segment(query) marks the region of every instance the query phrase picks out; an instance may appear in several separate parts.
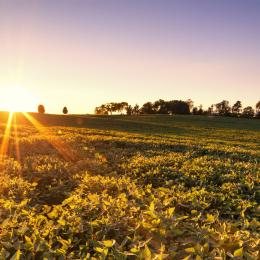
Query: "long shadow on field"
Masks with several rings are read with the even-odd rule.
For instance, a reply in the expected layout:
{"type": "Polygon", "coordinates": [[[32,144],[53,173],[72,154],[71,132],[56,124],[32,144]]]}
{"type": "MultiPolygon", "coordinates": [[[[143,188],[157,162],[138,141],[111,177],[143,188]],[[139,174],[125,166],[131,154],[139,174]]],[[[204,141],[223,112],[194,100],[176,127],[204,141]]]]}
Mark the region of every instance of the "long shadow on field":
{"type": "MultiPolygon", "coordinates": [[[[135,121],[125,120],[122,118],[113,117],[91,116],[67,115],[66,116],[62,115],[43,114],[33,113],[29,114],[40,123],[45,126],[56,126],[77,127],[81,127],[93,129],[106,130],[110,130],[135,133],[157,134],[164,133],[171,134],[169,133],[180,134],[184,134],[188,132],[187,129],[181,127],[171,126],[166,124],[153,122],[143,121],[135,121]]],[[[17,123],[23,125],[31,125],[27,118],[21,113],[16,113],[16,119],[17,123]]],[[[1,118],[1,123],[5,123],[8,121],[8,117],[9,113],[0,112],[1,118]]]]}
{"type": "Polygon", "coordinates": [[[69,164],[60,159],[54,157],[42,156],[36,156],[34,157],[28,157],[24,163],[24,169],[22,173],[23,178],[30,183],[35,183],[35,188],[31,194],[31,204],[55,205],[60,204],[63,200],[67,198],[72,191],[78,186],[78,181],[75,175],[71,174],[69,170],[69,164]]]}
{"type": "Polygon", "coordinates": [[[215,149],[207,147],[201,147],[192,145],[188,145],[179,143],[163,143],[159,141],[155,143],[151,142],[139,141],[137,142],[129,140],[128,141],[124,140],[99,140],[97,141],[89,141],[88,144],[94,147],[101,152],[110,149],[110,150],[116,148],[124,150],[128,152],[128,154],[132,154],[138,152],[148,153],[148,154],[152,151],[158,154],[169,152],[174,152],[181,153],[192,152],[194,157],[199,157],[207,155],[208,156],[212,156],[222,158],[229,158],[236,161],[260,161],[260,157],[258,153],[254,155],[243,151],[231,151],[219,149],[215,149]]]}

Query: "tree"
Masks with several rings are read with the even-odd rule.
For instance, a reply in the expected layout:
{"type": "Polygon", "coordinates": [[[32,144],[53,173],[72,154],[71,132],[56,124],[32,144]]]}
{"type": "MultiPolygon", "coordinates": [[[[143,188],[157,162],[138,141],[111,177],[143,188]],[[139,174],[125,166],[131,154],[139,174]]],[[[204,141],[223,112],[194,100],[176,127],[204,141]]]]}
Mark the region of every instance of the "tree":
{"type": "Polygon", "coordinates": [[[215,107],[216,105],[216,109],[219,115],[226,116],[230,115],[230,111],[231,109],[229,105],[229,101],[225,100],[221,101],[221,102],[216,104],[215,107]]]}
{"type": "Polygon", "coordinates": [[[199,114],[198,113],[198,108],[196,107],[195,106],[192,110],[192,114],[195,115],[199,114]]]}
{"type": "Polygon", "coordinates": [[[160,114],[168,114],[167,104],[168,103],[161,99],[158,100],[153,103],[153,108],[155,112],[155,113],[160,114]]]}
{"type": "Polygon", "coordinates": [[[202,115],[203,113],[203,107],[204,106],[200,105],[197,113],[198,115],[202,115]]]}
{"type": "Polygon", "coordinates": [[[214,106],[213,105],[209,107],[208,108],[207,113],[208,115],[212,115],[213,114],[213,110],[214,106]]]}
{"type": "Polygon", "coordinates": [[[186,100],[186,102],[189,106],[190,112],[193,111],[194,103],[191,99],[187,99],[189,100],[186,100]]]}
{"type": "Polygon", "coordinates": [[[184,101],[178,100],[171,100],[173,101],[168,101],[167,104],[167,108],[169,113],[174,114],[190,114],[190,109],[189,104],[184,101]]]}
{"type": "Polygon", "coordinates": [[[130,105],[126,102],[120,102],[122,103],[118,103],[118,112],[122,114],[122,113],[125,109],[126,113],[129,106],[130,105]]]}
{"type": "Polygon", "coordinates": [[[139,106],[137,103],[133,108],[133,114],[138,115],[140,112],[139,106]]]}
{"type": "Polygon", "coordinates": [[[133,113],[133,107],[130,105],[129,104],[126,108],[126,114],[128,115],[132,115],[133,113]]]}
{"type": "Polygon", "coordinates": [[[63,114],[66,114],[64,115],[68,114],[68,110],[66,106],[63,108],[63,114]]]}
{"type": "Polygon", "coordinates": [[[38,107],[38,112],[42,114],[46,113],[45,112],[45,108],[44,105],[40,104],[38,107]]]}
{"type": "Polygon", "coordinates": [[[242,116],[247,118],[251,118],[254,117],[254,109],[250,106],[248,106],[244,108],[243,111],[242,116]]]}
{"type": "Polygon", "coordinates": [[[101,106],[95,108],[95,114],[102,115],[108,115],[107,105],[106,104],[102,104],[101,106]]]}
{"type": "Polygon", "coordinates": [[[260,101],[258,101],[255,107],[256,107],[256,113],[260,113],[260,101]]]}
{"type": "Polygon", "coordinates": [[[111,114],[112,116],[113,112],[121,113],[121,114],[125,111],[126,111],[128,107],[128,103],[126,102],[118,102],[120,103],[115,102],[111,102],[109,103],[103,104],[100,106],[95,108],[95,113],[97,114],[101,114],[106,115],[111,114]]]}
{"type": "Polygon", "coordinates": [[[237,101],[232,107],[232,114],[236,116],[238,116],[240,113],[242,108],[242,104],[241,101],[237,101]]]}
{"type": "Polygon", "coordinates": [[[147,102],[144,104],[143,105],[140,110],[142,114],[155,114],[156,111],[155,111],[152,103],[151,102],[147,102]]]}

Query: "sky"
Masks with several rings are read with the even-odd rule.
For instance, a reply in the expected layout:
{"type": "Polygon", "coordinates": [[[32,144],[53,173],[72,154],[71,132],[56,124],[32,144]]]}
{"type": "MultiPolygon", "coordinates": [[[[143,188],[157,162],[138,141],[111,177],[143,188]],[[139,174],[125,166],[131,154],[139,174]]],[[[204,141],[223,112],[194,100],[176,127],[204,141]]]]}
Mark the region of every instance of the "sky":
{"type": "Polygon", "coordinates": [[[19,102],[23,99],[27,110],[32,111],[36,110],[38,102],[44,104],[48,113],[60,113],[66,104],[70,113],[93,113],[95,107],[107,102],[127,101],[131,104],[142,104],[147,101],[154,101],[160,98],[167,100],[178,99],[186,100],[190,98],[198,105],[203,104],[204,108],[226,99],[233,103],[240,99],[244,105],[255,105],[260,98],[260,0],[61,0],[57,1],[49,0],[0,0],[0,110],[6,109],[10,94],[14,96],[13,102],[19,102]],[[24,91],[15,91],[14,86],[20,86],[24,91]]]}

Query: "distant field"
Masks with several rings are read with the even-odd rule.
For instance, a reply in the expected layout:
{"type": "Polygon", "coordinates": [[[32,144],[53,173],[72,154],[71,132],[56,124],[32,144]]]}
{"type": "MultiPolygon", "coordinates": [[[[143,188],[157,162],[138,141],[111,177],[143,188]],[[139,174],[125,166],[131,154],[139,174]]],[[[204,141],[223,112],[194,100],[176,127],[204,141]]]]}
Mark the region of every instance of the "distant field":
{"type": "Polygon", "coordinates": [[[2,157],[0,164],[0,259],[92,259],[160,259],[259,259],[260,173],[260,120],[197,116],[91,116],[79,115],[65,116],[30,114],[31,121],[21,114],[17,114],[14,119],[20,125],[16,128],[13,124],[9,134],[5,129],[8,118],[8,113],[0,113],[1,149],[2,157]]]}

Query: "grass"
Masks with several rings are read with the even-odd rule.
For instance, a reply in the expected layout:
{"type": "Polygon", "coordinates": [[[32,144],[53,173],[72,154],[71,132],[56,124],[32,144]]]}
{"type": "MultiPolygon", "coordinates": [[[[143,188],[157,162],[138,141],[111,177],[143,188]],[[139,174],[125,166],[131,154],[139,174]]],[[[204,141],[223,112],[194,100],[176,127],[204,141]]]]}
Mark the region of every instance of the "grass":
{"type": "MultiPolygon", "coordinates": [[[[16,135],[14,126],[9,137],[7,154],[0,162],[0,237],[0,259],[92,259],[165,259],[259,259],[259,203],[260,197],[259,180],[260,166],[260,120],[196,116],[92,116],[78,115],[64,116],[31,114],[40,124],[36,127],[30,124],[22,114],[17,114],[16,119],[19,124],[16,135]],[[17,143],[19,143],[19,153],[17,153],[17,143]]],[[[3,135],[8,114],[0,113],[2,125],[1,130],[1,140],[6,139],[3,135]]]]}

